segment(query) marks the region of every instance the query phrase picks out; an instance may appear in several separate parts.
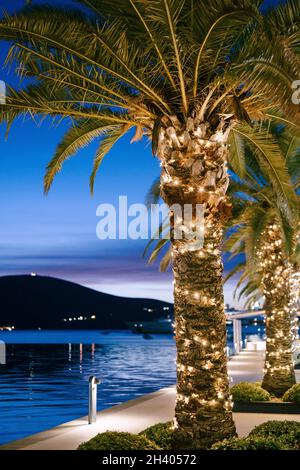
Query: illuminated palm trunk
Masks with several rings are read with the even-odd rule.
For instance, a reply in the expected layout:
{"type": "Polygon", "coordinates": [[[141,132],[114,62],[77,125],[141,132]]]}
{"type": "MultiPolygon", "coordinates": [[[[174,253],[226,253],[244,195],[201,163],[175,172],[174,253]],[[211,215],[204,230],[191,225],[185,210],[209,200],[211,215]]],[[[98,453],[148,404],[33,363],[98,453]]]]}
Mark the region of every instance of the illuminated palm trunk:
{"type": "Polygon", "coordinates": [[[266,314],[266,351],[264,373],[262,386],[267,390],[278,397],[282,396],[284,392],[296,383],[293,360],[293,345],[295,337],[295,328],[297,320],[296,316],[298,296],[297,281],[291,265],[286,261],[286,257],[282,248],[282,241],[279,226],[275,223],[268,226],[263,235],[264,242],[259,253],[261,260],[261,267],[263,275],[262,280],[265,298],[265,302],[264,306],[266,314]]]}
{"type": "Polygon", "coordinates": [[[162,162],[161,195],[170,208],[171,239],[173,251],[174,290],[177,354],[177,389],[174,448],[181,449],[209,448],[211,444],[221,439],[235,435],[235,427],[233,422],[227,370],[226,341],[226,324],[224,306],[222,274],[223,270],[220,248],[224,223],[231,209],[225,197],[229,182],[226,165],[227,149],[225,143],[229,130],[224,131],[225,123],[221,123],[218,130],[213,134],[208,132],[206,125],[190,120],[185,130],[170,127],[161,132],[158,154],[162,162]],[[195,209],[198,205],[202,205],[204,212],[204,243],[202,247],[188,237],[194,227],[198,228],[201,223],[195,209]],[[172,209],[176,205],[183,209],[186,204],[194,207],[192,220],[178,220],[178,213],[172,209]],[[176,238],[176,231],[180,226],[184,238],[176,238]]]}

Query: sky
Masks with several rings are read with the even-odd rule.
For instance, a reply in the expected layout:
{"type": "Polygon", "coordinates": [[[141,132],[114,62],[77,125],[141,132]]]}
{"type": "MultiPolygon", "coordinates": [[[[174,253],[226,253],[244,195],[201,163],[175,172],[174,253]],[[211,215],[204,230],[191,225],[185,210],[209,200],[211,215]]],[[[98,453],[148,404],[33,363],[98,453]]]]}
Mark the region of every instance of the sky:
{"type": "MultiPolygon", "coordinates": [[[[66,163],[54,183],[49,195],[43,195],[43,179],[45,168],[67,127],[66,123],[54,126],[48,120],[39,126],[27,117],[13,124],[9,136],[5,140],[5,127],[0,125],[0,212],[1,216],[0,247],[0,276],[36,272],[41,275],[47,275],[69,280],[101,291],[123,296],[155,298],[172,302],[172,272],[159,273],[157,264],[149,266],[141,256],[146,244],[146,240],[99,240],[96,235],[96,226],[100,219],[96,215],[97,206],[102,203],[117,203],[119,195],[127,195],[129,203],[143,203],[150,185],[159,174],[159,162],[152,157],[149,145],[144,141],[130,145],[128,137],[118,142],[104,160],[97,177],[94,197],[89,194],[89,180],[93,159],[97,146],[96,142],[80,152],[66,163]]],[[[7,50],[6,45],[0,44],[0,79],[12,85],[17,83],[13,72],[2,67],[7,50]]],[[[22,7],[26,2],[22,0],[0,0],[0,15],[4,8],[11,12],[22,7]]],[[[235,285],[232,281],[225,286],[225,302],[237,305],[231,296],[235,285]]],[[[66,5],[73,3],[65,0],[66,5]]],[[[225,270],[229,267],[225,262],[225,270]]]]}

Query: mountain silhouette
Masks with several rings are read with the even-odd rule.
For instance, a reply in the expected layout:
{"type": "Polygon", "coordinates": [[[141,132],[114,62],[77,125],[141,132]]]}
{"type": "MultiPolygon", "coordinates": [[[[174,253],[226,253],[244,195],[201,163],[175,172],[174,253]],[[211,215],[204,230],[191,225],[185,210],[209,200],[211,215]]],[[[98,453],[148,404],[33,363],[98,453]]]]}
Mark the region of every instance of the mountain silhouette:
{"type": "Polygon", "coordinates": [[[127,327],[127,322],[137,322],[156,319],[173,315],[173,305],[162,301],[149,299],[120,297],[96,291],[72,282],[50,277],[26,275],[0,277],[0,326],[13,326],[17,329],[30,329],[34,328],[55,329],[122,329],[127,327]]]}

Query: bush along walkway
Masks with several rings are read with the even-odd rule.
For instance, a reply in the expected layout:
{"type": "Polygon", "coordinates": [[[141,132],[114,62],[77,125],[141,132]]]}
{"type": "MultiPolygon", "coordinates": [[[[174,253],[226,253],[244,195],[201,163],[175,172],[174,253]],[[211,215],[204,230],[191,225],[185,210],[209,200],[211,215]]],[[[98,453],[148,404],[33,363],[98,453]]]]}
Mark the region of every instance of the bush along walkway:
{"type": "MultiPolygon", "coordinates": [[[[246,438],[234,438],[226,439],[215,444],[209,449],[214,450],[300,450],[300,422],[292,421],[269,421],[254,428],[246,438]]],[[[172,449],[177,450],[174,446],[172,422],[156,424],[137,435],[121,432],[106,432],[98,435],[89,441],[80,445],[78,450],[144,450],[155,449],[168,450],[172,449]]]]}
{"type": "MultiPolygon", "coordinates": [[[[81,443],[87,442],[96,436],[107,431],[137,434],[158,423],[171,421],[174,416],[176,391],[173,386],[105,410],[98,413],[96,424],[87,425],[87,416],[49,430],[9,444],[1,447],[1,449],[49,450],[76,450],[81,443]]],[[[232,385],[242,382],[261,382],[264,356],[262,352],[244,352],[230,359],[228,366],[232,385]]],[[[232,413],[239,437],[246,437],[254,427],[270,420],[295,420],[300,422],[300,414],[296,415],[252,413],[232,413]]],[[[295,371],[299,382],[300,381],[299,372],[295,371]]],[[[258,385],[254,385],[256,393],[258,385]]]]}

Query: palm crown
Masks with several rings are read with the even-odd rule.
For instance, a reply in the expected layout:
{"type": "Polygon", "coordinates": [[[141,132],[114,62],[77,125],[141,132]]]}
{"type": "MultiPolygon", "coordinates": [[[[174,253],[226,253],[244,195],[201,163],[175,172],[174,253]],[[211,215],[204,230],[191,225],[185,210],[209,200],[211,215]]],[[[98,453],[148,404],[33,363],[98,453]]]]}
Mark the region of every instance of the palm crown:
{"type": "MultiPolygon", "coordinates": [[[[279,121],[296,128],[295,107],[291,102],[291,84],[300,67],[298,56],[300,35],[299,31],[300,9],[298,0],[293,0],[263,16],[260,12],[261,0],[212,0],[209,5],[203,0],[79,0],[90,12],[42,6],[28,7],[14,16],[4,18],[0,24],[0,38],[13,42],[7,60],[16,63],[18,72],[23,76],[32,77],[32,83],[20,90],[8,89],[7,103],[1,106],[1,119],[9,124],[20,114],[57,116],[71,119],[71,127],[58,146],[55,154],[48,166],[45,178],[45,192],[49,189],[57,172],[61,169],[63,162],[94,138],[101,137],[91,177],[91,190],[93,190],[95,176],[103,158],[120,138],[134,128],[136,140],[147,134],[152,140],[153,153],[156,153],[159,128],[175,121],[181,123],[196,112],[203,121],[208,119],[212,127],[219,122],[219,116],[232,117],[243,124],[234,128],[234,143],[238,151],[240,138],[247,139],[256,150],[257,156],[266,166],[272,178],[279,180],[278,172],[283,172],[283,163],[275,144],[265,135],[258,136],[251,126],[251,121],[269,119],[279,121]],[[294,125],[289,119],[293,115],[294,125]]],[[[239,151],[234,165],[238,172],[243,173],[244,163],[239,151]]],[[[287,174],[281,174],[282,186],[278,185],[279,191],[285,191],[288,180],[287,174]]]]}
{"type": "Polygon", "coordinates": [[[299,144],[299,137],[291,136],[288,131],[276,128],[270,128],[277,141],[290,175],[296,201],[295,209],[291,218],[286,204],[278,204],[277,194],[268,177],[258,166],[247,148],[245,154],[247,173],[242,181],[236,176],[232,178],[229,193],[232,199],[234,208],[232,218],[229,222],[228,236],[223,248],[231,253],[233,258],[239,259],[241,254],[246,256],[242,261],[236,261],[234,268],[227,275],[226,280],[240,272],[240,278],[236,288],[240,298],[245,295],[249,305],[262,296],[261,287],[261,279],[262,273],[259,268],[259,254],[261,245],[265,242],[264,233],[269,224],[275,221],[280,228],[283,254],[286,260],[296,267],[299,265],[299,197],[298,193],[299,179],[299,144]]]}

